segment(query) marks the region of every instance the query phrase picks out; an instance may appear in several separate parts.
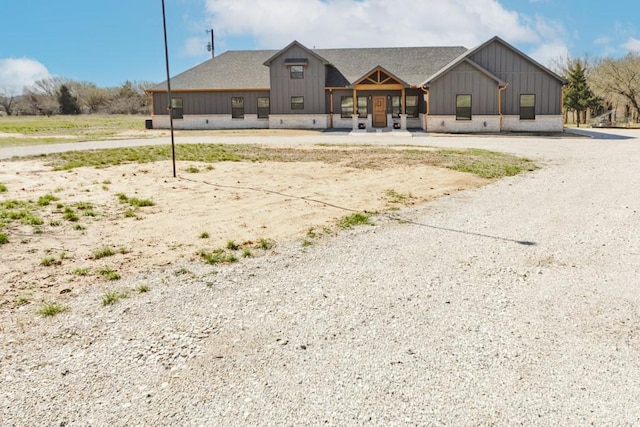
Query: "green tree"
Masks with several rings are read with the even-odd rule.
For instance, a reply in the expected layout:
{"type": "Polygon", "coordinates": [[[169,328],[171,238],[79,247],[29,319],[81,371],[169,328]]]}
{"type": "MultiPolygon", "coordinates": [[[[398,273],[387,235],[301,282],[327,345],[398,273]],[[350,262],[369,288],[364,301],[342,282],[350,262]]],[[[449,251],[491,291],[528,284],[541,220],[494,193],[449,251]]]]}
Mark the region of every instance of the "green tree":
{"type": "Polygon", "coordinates": [[[73,114],[79,114],[80,110],[78,105],[77,98],[72,95],[67,85],[63,84],[60,87],[58,97],[58,102],[60,106],[60,113],[64,115],[73,114]]]}
{"type": "Polygon", "coordinates": [[[581,116],[585,114],[587,110],[597,108],[601,101],[594,95],[587,82],[587,64],[585,60],[579,59],[575,59],[570,61],[565,78],[570,84],[569,88],[565,91],[563,100],[564,106],[568,111],[575,111],[577,116],[576,123],[579,128],[581,116]]]}

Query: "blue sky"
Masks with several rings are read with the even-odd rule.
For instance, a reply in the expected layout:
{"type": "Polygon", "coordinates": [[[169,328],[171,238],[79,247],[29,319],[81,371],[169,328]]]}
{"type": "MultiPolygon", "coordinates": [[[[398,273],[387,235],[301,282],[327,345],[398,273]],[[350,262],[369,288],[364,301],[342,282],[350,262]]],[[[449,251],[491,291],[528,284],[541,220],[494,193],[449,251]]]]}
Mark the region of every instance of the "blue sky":
{"type": "MultiPolygon", "coordinates": [[[[205,31],[213,27],[216,35],[216,55],[228,50],[266,48],[275,49],[282,48],[295,39],[309,47],[328,48],[340,47],[461,45],[471,48],[496,34],[547,66],[555,59],[588,55],[592,59],[605,56],[621,56],[631,51],[640,51],[640,17],[637,0],[594,3],[568,0],[376,0],[165,0],[167,19],[171,73],[175,75],[211,57],[205,47],[210,37],[205,31]]],[[[0,34],[0,92],[20,88],[39,78],[57,76],[96,83],[100,87],[118,86],[127,80],[161,82],[165,77],[161,0],[2,0],[0,34]]]]}

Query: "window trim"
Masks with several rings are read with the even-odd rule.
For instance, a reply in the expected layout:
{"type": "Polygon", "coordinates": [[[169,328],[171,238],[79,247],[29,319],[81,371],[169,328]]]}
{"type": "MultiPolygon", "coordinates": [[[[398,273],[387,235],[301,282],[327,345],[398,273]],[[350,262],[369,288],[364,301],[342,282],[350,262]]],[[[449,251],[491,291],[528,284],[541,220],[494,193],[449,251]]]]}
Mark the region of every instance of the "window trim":
{"type": "Polygon", "coordinates": [[[418,117],[419,113],[418,108],[419,110],[419,99],[418,95],[406,95],[405,98],[405,111],[408,117],[414,118],[418,117]],[[415,99],[415,105],[410,105],[409,100],[410,99],[415,99]]]}
{"type": "Polygon", "coordinates": [[[391,114],[392,118],[400,118],[400,114],[402,113],[402,97],[400,96],[390,96],[390,106],[391,114]],[[398,105],[396,106],[393,105],[396,98],[398,102],[398,105]],[[396,111],[397,108],[397,113],[396,111]]]}
{"type": "Polygon", "coordinates": [[[184,109],[183,98],[181,97],[173,97],[171,100],[171,104],[170,113],[172,117],[172,119],[176,120],[177,119],[183,119],[184,117],[184,109]]]}
{"type": "Polygon", "coordinates": [[[304,65],[303,65],[294,64],[289,66],[289,70],[290,78],[293,79],[304,79],[304,65]],[[296,71],[293,70],[295,69],[296,71]]]}
{"type": "Polygon", "coordinates": [[[472,120],[472,94],[456,94],[456,120],[464,120],[468,121],[472,120]],[[459,106],[460,102],[464,97],[468,97],[469,103],[469,107],[463,106],[464,107],[459,106]]]}
{"type": "Polygon", "coordinates": [[[304,110],[304,96],[291,96],[290,104],[291,110],[296,110],[296,111],[300,110],[304,110]],[[298,100],[299,99],[302,101],[294,103],[294,100],[298,100]]]}
{"type": "Polygon", "coordinates": [[[536,120],[535,108],[536,106],[536,94],[520,94],[519,101],[519,108],[520,120],[536,120]],[[533,97],[533,106],[523,106],[523,97],[533,97]],[[523,114],[523,109],[525,113],[529,111],[529,114],[523,114]]]}
{"type": "Polygon", "coordinates": [[[340,112],[341,118],[351,118],[354,113],[353,96],[341,96],[340,101],[340,112]],[[345,109],[345,104],[349,99],[351,102],[351,106],[346,108],[345,109]]]}
{"type": "Polygon", "coordinates": [[[244,97],[231,97],[231,115],[232,119],[244,119],[244,97]],[[237,104],[237,100],[241,100],[242,107],[235,106],[234,108],[234,100],[237,104]]]}
{"type": "Polygon", "coordinates": [[[267,119],[269,118],[270,110],[270,97],[257,97],[256,105],[257,107],[257,118],[260,119],[267,119]],[[267,101],[267,106],[265,107],[261,107],[260,104],[260,100],[264,100],[265,98],[267,101]],[[266,108],[266,114],[265,116],[264,112],[266,108]]]}
{"type": "Polygon", "coordinates": [[[357,113],[359,118],[366,119],[368,116],[368,97],[366,96],[357,96],[357,113]],[[364,100],[364,104],[360,105],[362,100],[364,100]]]}

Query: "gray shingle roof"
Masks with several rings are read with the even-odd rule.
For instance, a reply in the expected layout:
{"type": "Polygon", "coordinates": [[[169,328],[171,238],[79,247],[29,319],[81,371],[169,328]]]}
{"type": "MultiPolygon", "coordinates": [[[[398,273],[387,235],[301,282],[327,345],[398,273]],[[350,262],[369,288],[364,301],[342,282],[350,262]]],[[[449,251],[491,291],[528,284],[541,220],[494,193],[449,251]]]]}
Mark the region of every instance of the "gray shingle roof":
{"type": "MultiPolygon", "coordinates": [[[[359,79],[377,66],[381,66],[411,85],[418,85],[467,50],[465,47],[415,47],[379,48],[312,49],[312,51],[330,63],[327,78],[326,85],[332,87],[344,87],[359,79]]],[[[172,90],[253,89],[270,87],[269,67],[262,65],[280,51],[277,50],[255,50],[251,51],[229,51],[171,78],[172,90]]],[[[166,91],[166,81],[154,87],[149,91],[166,91]]]]}

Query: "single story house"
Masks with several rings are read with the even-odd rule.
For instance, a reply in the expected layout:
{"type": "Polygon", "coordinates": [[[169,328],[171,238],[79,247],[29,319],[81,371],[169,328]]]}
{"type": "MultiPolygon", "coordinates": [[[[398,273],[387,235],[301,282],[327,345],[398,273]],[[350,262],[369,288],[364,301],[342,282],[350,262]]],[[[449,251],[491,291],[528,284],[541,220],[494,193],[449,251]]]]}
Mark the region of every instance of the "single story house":
{"type": "Polygon", "coordinates": [[[428,47],[309,49],[296,41],[279,50],[229,51],[171,78],[171,105],[169,109],[166,81],[152,88],[152,124],[154,128],[169,128],[169,110],[178,129],[290,128],[371,130],[418,129],[435,132],[563,131],[562,90],[566,82],[559,76],[497,36],[472,49],[461,47],[428,47]]]}

